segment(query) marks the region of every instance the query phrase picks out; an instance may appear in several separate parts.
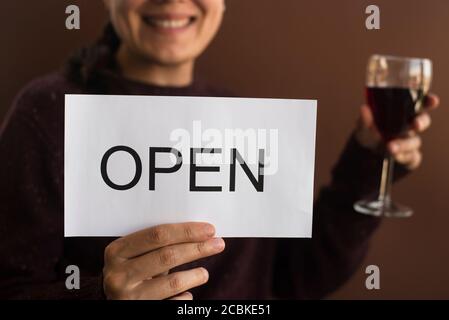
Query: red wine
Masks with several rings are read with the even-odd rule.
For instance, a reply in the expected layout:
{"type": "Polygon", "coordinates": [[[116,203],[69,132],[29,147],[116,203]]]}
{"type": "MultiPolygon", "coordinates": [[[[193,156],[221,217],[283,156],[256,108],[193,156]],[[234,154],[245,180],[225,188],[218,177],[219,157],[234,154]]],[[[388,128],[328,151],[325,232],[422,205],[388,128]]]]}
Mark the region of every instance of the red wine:
{"type": "Polygon", "coordinates": [[[383,139],[387,142],[399,136],[407,131],[417,113],[420,111],[422,104],[424,95],[422,90],[417,90],[405,88],[387,87],[389,88],[371,87],[367,87],[367,101],[373,114],[376,126],[383,139]]]}

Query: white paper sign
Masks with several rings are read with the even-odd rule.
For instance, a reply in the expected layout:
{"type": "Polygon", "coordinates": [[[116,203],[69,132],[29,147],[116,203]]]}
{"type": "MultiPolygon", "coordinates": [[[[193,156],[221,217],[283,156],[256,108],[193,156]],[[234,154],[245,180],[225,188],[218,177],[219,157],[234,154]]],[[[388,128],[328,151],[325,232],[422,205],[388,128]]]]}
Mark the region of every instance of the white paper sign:
{"type": "Polygon", "coordinates": [[[122,236],[138,230],[161,224],[194,221],[205,221],[215,225],[219,237],[311,237],[312,221],[316,121],[316,100],[256,99],[188,97],[87,95],[65,95],[65,236],[122,236]]]}

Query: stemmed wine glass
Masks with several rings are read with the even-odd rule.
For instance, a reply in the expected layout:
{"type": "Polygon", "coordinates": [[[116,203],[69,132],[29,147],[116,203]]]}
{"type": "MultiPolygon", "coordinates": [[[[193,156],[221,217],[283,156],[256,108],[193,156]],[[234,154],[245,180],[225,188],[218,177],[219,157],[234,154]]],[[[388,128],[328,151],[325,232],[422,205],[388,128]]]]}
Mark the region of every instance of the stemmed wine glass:
{"type": "MultiPolygon", "coordinates": [[[[432,63],[429,59],[409,58],[381,55],[372,55],[369,60],[367,68],[366,90],[367,102],[373,114],[375,125],[385,144],[394,139],[406,133],[417,114],[423,109],[424,99],[430,88],[432,77],[432,63]]],[[[412,215],[412,209],[393,202],[391,198],[391,189],[394,161],[390,153],[386,150],[383,162],[379,193],[373,197],[361,200],[354,204],[354,209],[360,213],[377,216],[398,217],[408,217],[412,215]]]]}

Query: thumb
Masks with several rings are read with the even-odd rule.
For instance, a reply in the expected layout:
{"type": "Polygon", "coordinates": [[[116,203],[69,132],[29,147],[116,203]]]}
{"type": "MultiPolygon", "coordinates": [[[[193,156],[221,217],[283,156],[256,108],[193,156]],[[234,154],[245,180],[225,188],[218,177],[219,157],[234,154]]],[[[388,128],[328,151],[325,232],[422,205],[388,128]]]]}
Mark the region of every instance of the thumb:
{"type": "Polygon", "coordinates": [[[360,119],[359,124],[362,128],[367,129],[373,128],[374,124],[373,115],[370,108],[366,105],[362,105],[360,109],[360,119]]]}
{"type": "Polygon", "coordinates": [[[356,137],[359,143],[363,146],[374,150],[374,149],[378,148],[381,139],[379,134],[375,126],[374,121],[373,115],[370,108],[366,105],[362,105],[360,109],[360,115],[358,123],[358,127],[356,131],[356,137]]]}

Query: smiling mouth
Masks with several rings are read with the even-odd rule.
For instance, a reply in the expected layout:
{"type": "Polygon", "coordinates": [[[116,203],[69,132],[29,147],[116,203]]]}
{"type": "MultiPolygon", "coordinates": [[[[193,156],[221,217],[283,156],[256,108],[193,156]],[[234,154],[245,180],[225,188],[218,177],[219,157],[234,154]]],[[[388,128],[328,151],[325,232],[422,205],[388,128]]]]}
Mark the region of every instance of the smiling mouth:
{"type": "Polygon", "coordinates": [[[153,28],[157,29],[161,31],[173,31],[183,29],[188,27],[195,22],[197,18],[194,16],[175,17],[165,16],[143,16],[142,18],[145,24],[153,28]]]}

